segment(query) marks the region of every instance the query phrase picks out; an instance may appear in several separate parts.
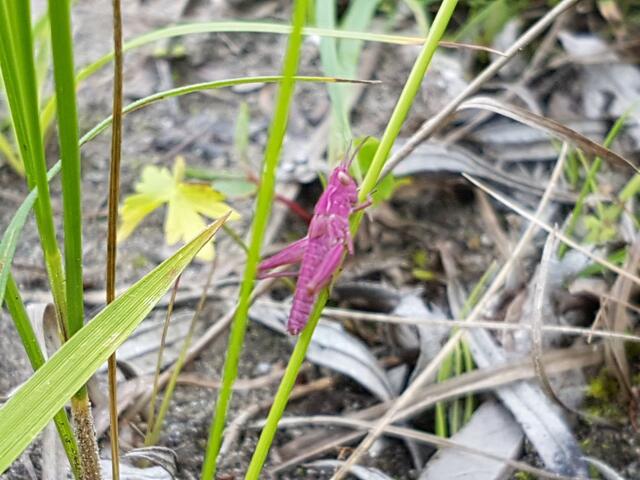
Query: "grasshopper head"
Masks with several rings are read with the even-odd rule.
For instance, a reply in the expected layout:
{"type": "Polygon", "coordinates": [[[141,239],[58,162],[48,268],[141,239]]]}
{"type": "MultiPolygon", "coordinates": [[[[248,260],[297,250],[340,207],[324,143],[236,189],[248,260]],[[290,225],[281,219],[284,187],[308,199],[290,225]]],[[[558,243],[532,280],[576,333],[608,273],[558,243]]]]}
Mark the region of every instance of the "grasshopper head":
{"type": "Polygon", "coordinates": [[[350,174],[348,170],[348,165],[342,164],[334,169],[329,179],[329,185],[336,196],[335,200],[342,199],[343,205],[354,205],[357,201],[357,189],[358,187],[356,182],[350,174]]]}
{"type": "Polygon", "coordinates": [[[349,190],[353,189],[357,191],[357,185],[355,181],[348,171],[348,166],[343,164],[335,168],[332,173],[329,180],[329,184],[337,186],[339,185],[349,190]]]}

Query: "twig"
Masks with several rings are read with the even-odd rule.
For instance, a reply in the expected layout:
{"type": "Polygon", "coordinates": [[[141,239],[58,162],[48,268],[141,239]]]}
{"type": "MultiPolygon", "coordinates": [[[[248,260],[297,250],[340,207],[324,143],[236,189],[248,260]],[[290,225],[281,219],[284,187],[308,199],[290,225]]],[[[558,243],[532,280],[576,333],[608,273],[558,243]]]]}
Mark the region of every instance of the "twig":
{"type": "MultiPolygon", "coordinates": [[[[345,319],[411,325],[422,325],[445,326],[466,329],[485,329],[503,331],[532,330],[532,326],[528,324],[517,324],[498,321],[482,321],[478,320],[471,323],[463,319],[438,319],[415,316],[401,316],[328,307],[323,310],[323,316],[345,319]]],[[[540,325],[541,332],[558,333],[588,337],[590,335],[597,337],[640,343],[640,336],[619,332],[596,330],[589,328],[575,327],[559,325],[540,325]]],[[[289,310],[289,306],[271,301],[260,301],[261,304],[275,308],[289,310]]]]}
{"type": "MultiPolygon", "coordinates": [[[[569,477],[533,467],[525,463],[513,460],[471,447],[431,434],[413,429],[388,425],[384,430],[386,434],[402,438],[407,438],[431,445],[441,448],[453,448],[474,455],[494,460],[508,465],[513,468],[533,474],[543,478],[562,480],[576,480],[576,477],[569,477]]],[[[324,425],[332,424],[340,426],[345,426],[355,428],[366,429],[370,431],[377,426],[374,422],[342,417],[321,415],[311,417],[297,418],[293,417],[287,418],[281,420],[279,426],[294,426],[302,423],[324,425]]]]}
{"type": "Polygon", "coordinates": [[[549,398],[553,402],[561,408],[567,411],[594,423],[602,425],[609,425],[609,422],[593,415],[575,409],[568,405],[556,394],[547,374],[545,365],[543,359],[543,352],[542,329],[544,325],[544,306],[549,298],[549,292],[547,292],[547,283],[549,275],[549,268],[553,254],[557,251],[557,243],[558,243],[555,229],[549,236],[544,247],[539,269],[538,276],[534,291],[534,300],[532,320],[532,334],[531,338],[532,346],[532,359],[535,372],[542,389],[549,398]]]}
{"type": "Polygon", "coordinates": [[[543,390],[552,401],[562,408],[573,413],[573,409],[567,406],[556,394],[550,382],[542,360],[543,350],[542,328],[544,323],[544,307],[545,303],[548,298],[547,283],[551,258],[557,247],[557,239],[554,231],[550,234],[544,247],[539,269],[538,276],[534,291],[534,298],[532,322],[532,333],[531,337],[532,347],[532,358],[535,372],[543,390]]]}
{"type": "MultiPolygon", "coordinates": [[[[109,181],[108,223],[107,246],[106,303],[111,303],[115,298],[116,268],[116,238],[120,181],[121,146],[122,136],[123,69],[122,48],[122,17],[120,0],[112,0],[113,16],[114,72],[113,94],[112,117],[111,157],[109,181]]],[[[108,358],[108,377],[110,424],[112,476],[113,480],[119,480],[119,440],[117,394],[117,370],[116,351],[108,358]]]]}
{"type": "Polygon", "coordinates": [[[173,311],[181,277],[181,274],[176,280],[173,287],[164,322],[162,331],[155,372],[151,397],[149,405],[146,437],[150,436],[154,426],[156,402],[158,391],[159,389],[158,382],[162,365],[162,359],[166,344],[166,339],[169,327],[171,316],[173,311]]]}

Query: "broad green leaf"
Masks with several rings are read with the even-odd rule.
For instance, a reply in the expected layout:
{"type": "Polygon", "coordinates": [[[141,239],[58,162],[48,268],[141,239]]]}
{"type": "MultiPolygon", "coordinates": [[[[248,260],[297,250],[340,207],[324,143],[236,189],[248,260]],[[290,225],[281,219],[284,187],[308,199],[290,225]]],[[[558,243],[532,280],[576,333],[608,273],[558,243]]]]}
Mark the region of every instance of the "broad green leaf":
{"type": "MultiPolygon", "coordinates": [[[[405,179],[397,180],[392,174],[388,174],[378,182],[375,190],[371,195],[374,205],[390,199],[397,188],[402,185],[410,182],[410,179],[405,179]]],[[[370,167],[376,151],[380,143],[376,138],[368,137],[360,148],[358,155],[358,163],[361,171],[366,174],[370,167]]],[[[360,144],[363,140],[358,140],[355,144],[360,144]]]]}
{"type": "Polygon", "coordinates": [[[94,317],[91,321],[60,348],[7,402],[0,410],[0,472],[4,472],[72,396],[86,383],[91,376],[130,335],[166,292],[202,247],[208,242],[227,219],[228,215],[218,220],[172,256],[139,281],[94,317]]]}
{"type": "Polygon", "coordinates": [[[215,189],[230,198],[244,198],[249,197],[256,193],[257,189],[257,184],[241,179],[224,179],[213,182],[215,189]]]}
{"type": "MultiPolygon", "coordinates": [[[[186,168],[183,157],[176,157],[173,175],[165,167],[146,166],[142,172],[141,181],[136,184],[135,189],[137,193],[127,197],[124,201],[121,214],[122,220],[118,234],[118,242],[125,240],[147,215],[162,205],[167,203],[167,212],[164,229],[167,244],[172,245],[180,241],[189,242],[205,227],[205,217],[215,219],[231,211],[230,219],[239,219],[239,214],[222,201],[225,197],[207,184],[183,182],[186,168]]],[[[214,255],[213,242],[203,248],[197,256],[202,260],[212,260],[214,255]]]]}

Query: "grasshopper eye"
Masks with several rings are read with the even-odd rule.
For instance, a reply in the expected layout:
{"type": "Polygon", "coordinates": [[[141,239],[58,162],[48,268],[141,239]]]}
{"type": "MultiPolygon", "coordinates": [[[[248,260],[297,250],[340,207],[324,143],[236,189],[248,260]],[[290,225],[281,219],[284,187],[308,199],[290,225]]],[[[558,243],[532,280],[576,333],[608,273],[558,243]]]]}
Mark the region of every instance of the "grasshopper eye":
{"type": "Polygon", "coordinates": [[[347,173],[341,171],[341,172],[338,173],[338,178],[341,183],[341,184],[345,185],[345,186],[349,184],[351,179],[347,173]]]}

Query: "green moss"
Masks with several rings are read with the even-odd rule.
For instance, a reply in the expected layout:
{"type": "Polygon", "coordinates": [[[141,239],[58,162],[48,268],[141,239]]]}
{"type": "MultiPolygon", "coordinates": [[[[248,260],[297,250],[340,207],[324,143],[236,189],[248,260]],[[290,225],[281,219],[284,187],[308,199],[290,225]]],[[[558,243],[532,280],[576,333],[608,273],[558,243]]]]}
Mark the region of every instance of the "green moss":
{"type": "Polygon", "coordinates": [[[602,479],[602,477],[600,473],[597,468],[593,465],[589,465],[588,467],[589,471],[589,478],[592,479],[602,479]]]}
{"type": "Polygon", "coordinates": [[[535,476],[530,473],[526,472],[516,472],[514,476],[514,480],[535,480],[536,478],[535,476]]]}
{"type": "Polygon", "coordinates": [[[588,386],[587,395],[594,399],[604,401],[611,401],[619,394],[619,385],[615,379],[606,368],[603,368],[598,375],[592,379],[588,386]]]}
{"type": "Polygon", "coordinates": [[[594,416],[603,418],[616,419],[624,416],[624,408],[619,404],[618,400],[620,397],[620,387],[615,377],[609,371],[606,367],[600,370],[599,374],[592,379],[588,385],[587,390],[587,412],[594,416]]]}

